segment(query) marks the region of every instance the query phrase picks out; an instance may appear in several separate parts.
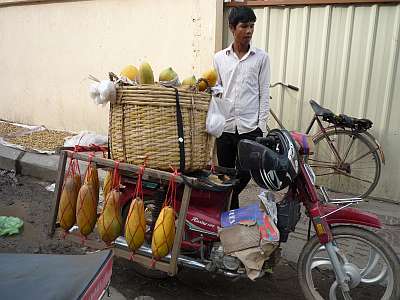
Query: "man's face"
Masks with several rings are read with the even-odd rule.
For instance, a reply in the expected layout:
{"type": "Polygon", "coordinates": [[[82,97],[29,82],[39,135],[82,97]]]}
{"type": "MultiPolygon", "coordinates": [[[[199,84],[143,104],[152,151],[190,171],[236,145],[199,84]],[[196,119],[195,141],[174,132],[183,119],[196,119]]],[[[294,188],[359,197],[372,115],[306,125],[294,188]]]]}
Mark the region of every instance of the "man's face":
{"type": "Polygon", "coordinates": [[[230,29],[233,35],[235,42],[237,42],[241,44],[250,44],[251,39],[254,31],[254,22],[250,22],[246,23],[239,22],[236,26],[237,27],[230,26],[230,29]]]}

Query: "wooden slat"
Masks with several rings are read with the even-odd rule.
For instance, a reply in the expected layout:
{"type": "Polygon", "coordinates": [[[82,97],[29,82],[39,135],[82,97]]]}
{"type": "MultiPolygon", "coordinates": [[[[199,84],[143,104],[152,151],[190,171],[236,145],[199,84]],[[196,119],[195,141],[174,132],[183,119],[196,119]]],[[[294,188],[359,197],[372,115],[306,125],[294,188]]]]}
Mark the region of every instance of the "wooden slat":
{"type": "Polygon", "coordinates": [[[294,5],[302,6],[307,5],[313,5],[336,4],[352,4],[375,3],[399,3],[400,0],[254,0],[256,1],[233,2],[225,3],[225,7],[234,7],[241,6],[256,7],[271,6],[294,5]]]}
{"type": "MultiPolygon", "coordinates": [[[[145,170],[145,174],[151,177],[153,177],[168,181],[171,177],[171,173],[154,169],[146,168],[145,170]]],[[[97,167],[102,168],[108,167],[109,168],[115,168],[115,162],[110,159],[106,159],[99,157],[92,157],[91,160],[95,162],[97,167]]],[[[139,167],[135,165],[131,164],[123,163],[119,163],[118,169],[124,171],[136,174],[139,169],[139,167]]],[[[89,154],[79,153],[75,153],[71,151],[65,151],[69,157],[73,157],[79,160],[88,162],[90,158],[89,154]]],[[[192,185],[196,179],[192,178],[186,177],[188,182],[192,185]]],[[[179,183],[183,183],[183,179],[178,175],[175,180],[179,183]]]]}
{"type": "MultiPolygon", "coordinates": [[[[103,250],[107,248],[107,247],[102,241],[88,238],[84,243],[87,247],[98,250],[103,250]]],[[[145,267],[149,267],[153,264],[152,258],[138,254],[133,257],[134,262],[142,264],[145,267]]],[[[116,247],[112,247],[115,256],[121,257],[131,261],[132,258],[132,254],[130,251],[116,247]]],[[[154,269],[156,269],[167,273],[171,267],[167,262],[157,261],[154,265],[154,269]]],[[[76,231],[66,235],[66,239],[71,241],[75,243],[81,243],[81,238],[76,231]]]]}
{"type": "Polygon", "coordinates": [[[49,233],[48,231],[49,236],[53,236],[55,231],[55,227],[57,219],[59,204],[61,196],[63,182],[64,180],[65,171],[67,159],[68,157],[66,152],[61,152],[60,159],[59,157],[58,171],[55,189],[54,196],[55,194],[55,198],[51,205],[50,217],[49,224],[50,224],[49,229],[49,233]]]}
{"type": "Polygon", "coordinates": [[[190,200],[191,194],[191,187],[185,185],[184,193],[183,194],[182,201],[180,209],[175,237],[173,247],[171,254],[171,257],[169,273],[170,276],[174,276],[177,272],[177,260],[180,253],[180,249],[185,223],[188,208],[190,200]]]}

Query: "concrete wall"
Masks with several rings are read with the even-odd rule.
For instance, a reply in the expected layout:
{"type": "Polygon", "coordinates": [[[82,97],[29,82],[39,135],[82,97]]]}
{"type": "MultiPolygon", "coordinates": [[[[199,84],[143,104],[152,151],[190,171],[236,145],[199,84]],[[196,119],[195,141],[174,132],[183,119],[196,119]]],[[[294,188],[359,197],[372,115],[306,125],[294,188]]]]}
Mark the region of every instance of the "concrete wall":
{"type": "Polygon", "coordinates": [[[146,60],[151,64],[156,78],[162,69],[170,66],[174,68],[182,79],[193,74],[197,76],[212,65],[212,58],[215,51],[222,47],[222,0],[165,0],[161,1],[129,0],[57,1],[40,1],[35,4],[20,4],[27,1],[0,0],[0,119],[29,124],[44,125],[49,128],[75,131],[90,130],[105,134],[108,128],[108,108],[97,107],[88,96],[89,74],[101,79],[107,78],[108,71],[118,73],[127,64],[139,65],[141,61],[146,60]]]}

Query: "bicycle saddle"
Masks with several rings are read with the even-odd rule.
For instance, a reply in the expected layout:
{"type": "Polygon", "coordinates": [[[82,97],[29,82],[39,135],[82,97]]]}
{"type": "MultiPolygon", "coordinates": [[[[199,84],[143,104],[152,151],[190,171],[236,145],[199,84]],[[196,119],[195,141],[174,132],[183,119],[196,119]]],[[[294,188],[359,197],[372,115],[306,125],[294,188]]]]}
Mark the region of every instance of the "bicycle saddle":
{"type": "Polygon", "coordinates": [[[312,108],[317,116],[326,117],[334,117],[335,115],[332,111],[323,107],[313,100],[310,100],[310,104],[312,108]]]}

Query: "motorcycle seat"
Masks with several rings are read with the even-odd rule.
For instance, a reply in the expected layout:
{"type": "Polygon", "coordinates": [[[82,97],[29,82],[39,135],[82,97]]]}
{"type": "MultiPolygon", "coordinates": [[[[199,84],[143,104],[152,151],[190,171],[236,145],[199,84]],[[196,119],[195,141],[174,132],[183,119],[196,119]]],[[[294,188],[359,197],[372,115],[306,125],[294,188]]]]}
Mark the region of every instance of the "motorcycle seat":
{"type": "Polygon", "coordinates": [[[95,285],[102,292],[107,286],[111,276],[112,258],[112,250],[107,250],[85,255],[64,255],[42,254],[12,254],[4,253],[0,254],[0,281],[1,299],[63,299],[67,300],[76,299],[80,299],[87,296],[89,292],[93,289],[92,284],[102,282],[103,286],[95,285]],[[99,277],[105,278],[99,281],[99,277]]]}

